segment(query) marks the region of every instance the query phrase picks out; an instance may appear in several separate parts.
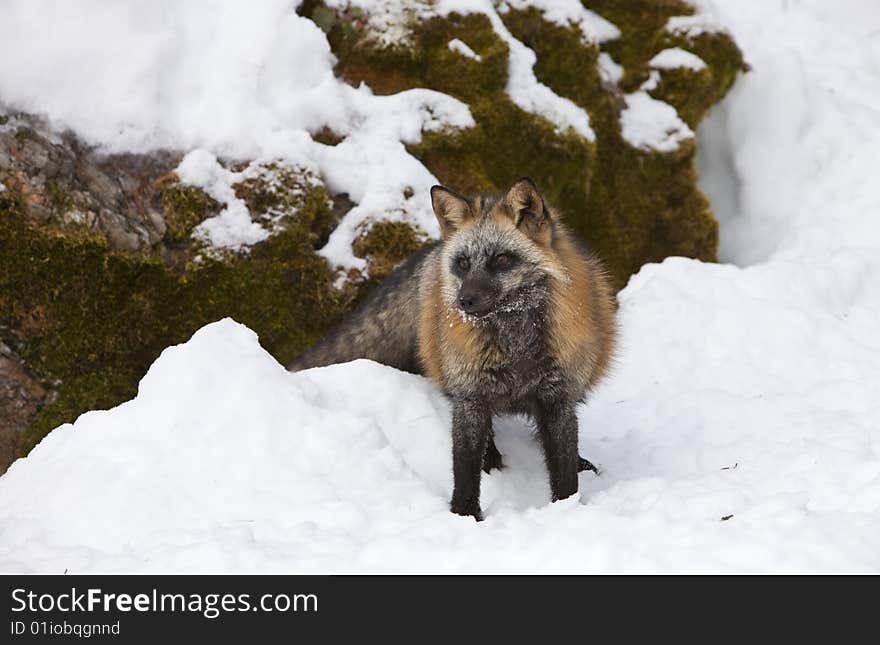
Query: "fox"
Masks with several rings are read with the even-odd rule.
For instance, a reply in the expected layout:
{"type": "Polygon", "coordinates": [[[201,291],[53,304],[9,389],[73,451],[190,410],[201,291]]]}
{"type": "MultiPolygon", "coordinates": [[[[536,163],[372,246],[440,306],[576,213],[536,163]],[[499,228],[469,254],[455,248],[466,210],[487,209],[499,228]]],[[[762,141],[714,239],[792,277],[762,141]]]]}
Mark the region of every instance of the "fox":
{"type": "Polygon", "coordinates": [[[600,259],[586,248],[565,225],[559,213],[547,203],[534,181],[528,177],[518,180],[503,195],[467,197],[440,184],[430,188],[431,204],[440,229],[440,238],[399,265],[350,316],[286,367],[294,371],[364,358],[430,378],[452,403],[453,488],[450,506],[452,513],[483,520],[480,499],[481,473],[503,468],[502,456],[494,443],[493,418],[504,414],[522,414],[533,421],[543,449],[553,502],[578,493],[578,472],[597,468],[579,454],[577,408],[608,372],[613,358],[616,338],[616,301],[608,275],[600,259]]]}

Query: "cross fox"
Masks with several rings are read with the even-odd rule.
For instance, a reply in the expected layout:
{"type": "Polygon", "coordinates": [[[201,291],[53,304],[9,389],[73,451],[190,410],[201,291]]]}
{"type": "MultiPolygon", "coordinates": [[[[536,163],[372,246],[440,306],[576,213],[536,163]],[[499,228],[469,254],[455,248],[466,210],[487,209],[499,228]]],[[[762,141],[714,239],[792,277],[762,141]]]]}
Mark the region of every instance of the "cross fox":
{"type": "Polygon", "coordinates": [[[468,198],[440,185],[431,189],[432,206],[441,230],[441,241],[426,247],[398,267],[351,316],[288,366],[292,371],[365,357],[410,372],[426,374],[452,401],[453,475],[452,512],[482,519],[479,502],[481,473],[503,465],[494,441],[492,422],[494,414],[521,413],[534,419],[544,452],[554,502],[578,492],[578,470],[595,468],[579,456],[577,406],[608,370],[615,342],[615,300],[601,261],[582,248],[528,177],[517,181],[503,196],[468,198]]]}

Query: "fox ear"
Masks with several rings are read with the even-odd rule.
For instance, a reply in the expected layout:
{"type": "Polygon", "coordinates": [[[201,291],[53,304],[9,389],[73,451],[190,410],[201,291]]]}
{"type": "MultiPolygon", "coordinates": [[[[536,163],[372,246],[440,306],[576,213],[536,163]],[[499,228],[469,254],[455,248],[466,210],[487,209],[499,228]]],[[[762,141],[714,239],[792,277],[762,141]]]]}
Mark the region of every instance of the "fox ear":
{"type": "Polygon", "coordinates": [[[536,236],[545,232],[549,229],[550,213],[539,190],[532,179],[525,177],[514,183],[505,196],[504,201],[514,219],[515,225],[528,234],[536,236]]]}
{"type": "Polygon", "coordinates": [[[431,188],[431,197],[433,210],[440,226],[442,238],[446,239],[467,221],[473,217],[470,200],[463,196],[443,186],[436,185],[431,188]]]}

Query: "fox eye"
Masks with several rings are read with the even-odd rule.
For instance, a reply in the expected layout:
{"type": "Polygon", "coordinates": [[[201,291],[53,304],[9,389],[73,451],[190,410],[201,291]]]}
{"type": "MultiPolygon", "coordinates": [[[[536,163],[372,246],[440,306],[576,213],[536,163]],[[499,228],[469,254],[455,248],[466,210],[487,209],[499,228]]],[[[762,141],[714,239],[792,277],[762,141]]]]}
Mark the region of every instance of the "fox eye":
{"type": "Polygon", "coordinates": [[[461,256],[456,260],[456,264],[459,269],[463,271],[469,270],[470,266],[470,262],[467,257],[461,256]]]}
{"type": "Polygon", "coordinates": [[[495,256],[492,260],[492,264],[495,269],[499,270],[503,270],[507,269],[511,267],[513,263],[513,258],[510,254],[506,253],[502,253],[495,256]]]}

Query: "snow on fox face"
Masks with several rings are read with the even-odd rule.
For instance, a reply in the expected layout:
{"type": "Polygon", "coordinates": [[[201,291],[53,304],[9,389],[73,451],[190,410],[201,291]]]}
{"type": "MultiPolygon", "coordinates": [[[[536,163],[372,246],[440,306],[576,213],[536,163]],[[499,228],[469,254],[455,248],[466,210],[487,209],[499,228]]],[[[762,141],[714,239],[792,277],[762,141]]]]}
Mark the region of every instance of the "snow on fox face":
{"type": "Polygon", "coordinates": [[[546,298],[549,277],[542,256],[528,239],[515,229],[503,229],[490,220],[486,220],[454,236],[443,250],[443,265],[444,295],[448,306],[456,308],[466,316],[477,319],[494,314],[512,313],[542,306],[546,298]]]}
{"type": "Polygon", "coordinates": [[[481,196],[470,199],[442,186],[431,188],[431,199],[444,241],[441,253],[441,273],[443,299],[449,310],[456,310],[469,322],[539,308],[545,305],[553,276],[565,280],[565,275],[552,248],[552,215],[531,179],[521,179],[501,198],[481,196]]]}

